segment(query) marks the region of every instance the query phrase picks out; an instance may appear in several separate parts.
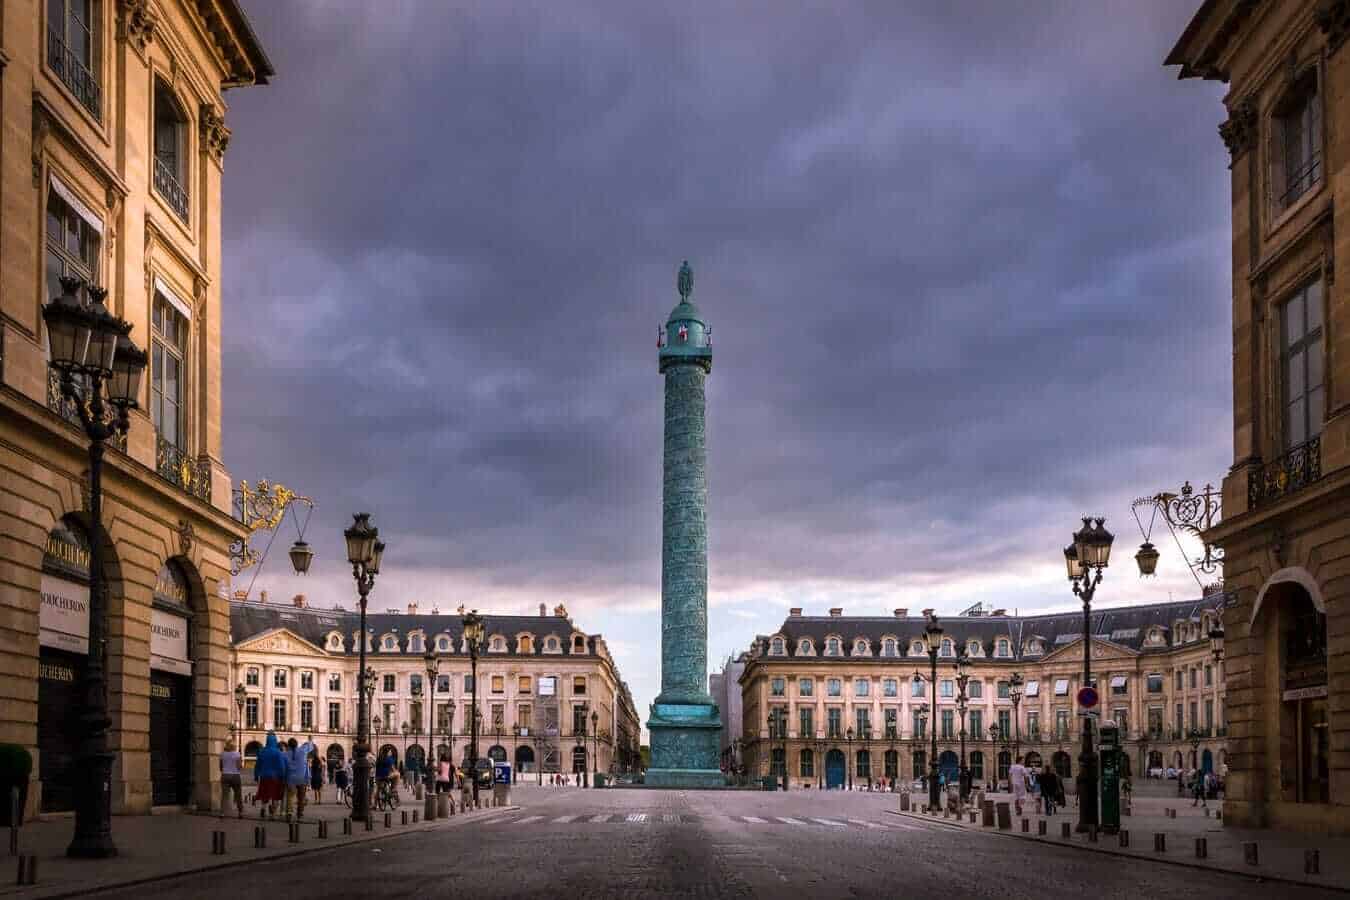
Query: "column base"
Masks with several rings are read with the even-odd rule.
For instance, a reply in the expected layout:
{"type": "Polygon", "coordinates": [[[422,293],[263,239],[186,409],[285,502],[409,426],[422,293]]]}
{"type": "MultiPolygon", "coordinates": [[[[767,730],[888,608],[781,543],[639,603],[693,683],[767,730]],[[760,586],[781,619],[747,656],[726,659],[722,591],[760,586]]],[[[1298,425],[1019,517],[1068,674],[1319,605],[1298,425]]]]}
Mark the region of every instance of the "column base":
{"type": "Polygon", "coordinates": [[[645,785],[664,787],[724,787],[727,779],[720,767],[720,743],[721,725],[718,707],[712,703],[657,703],[652,706],[648,724],[651,740],[651,766],[646,772],[644,780],[645,785]]]}

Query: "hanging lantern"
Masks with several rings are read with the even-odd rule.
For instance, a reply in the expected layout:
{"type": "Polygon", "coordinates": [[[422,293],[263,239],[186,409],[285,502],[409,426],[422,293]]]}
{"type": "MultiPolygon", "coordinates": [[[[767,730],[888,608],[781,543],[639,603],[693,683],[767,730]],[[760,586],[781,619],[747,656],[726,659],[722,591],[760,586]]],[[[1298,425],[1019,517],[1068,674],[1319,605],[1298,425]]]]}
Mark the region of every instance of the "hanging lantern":
{"type": "Polygon", "coordinates": [[[1146,540],[1141,546],[1135,557],[1141,577],[1154,575],[1160,555],[1154,546],[1146,540]]]}
{"type": "Polygon", "coordinates": [[[297,540],[289,551],[289,555],[295,572],[302,575],[308,573],[314,553],[306,541],[297,540]]]}

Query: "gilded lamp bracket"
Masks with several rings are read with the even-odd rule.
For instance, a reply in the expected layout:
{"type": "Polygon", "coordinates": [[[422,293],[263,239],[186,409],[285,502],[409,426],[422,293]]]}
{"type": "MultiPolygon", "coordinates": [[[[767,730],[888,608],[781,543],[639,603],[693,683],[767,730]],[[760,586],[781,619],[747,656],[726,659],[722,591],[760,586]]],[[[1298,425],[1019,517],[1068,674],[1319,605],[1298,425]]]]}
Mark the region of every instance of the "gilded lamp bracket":
{"type": "Polygon", "coordinates": [[[1132,504],[1132,510],[1145,540],[1135,557],[1142,575],[1154,575],[1160,554],[1150,542],[1151,531],[1159,512],[1175,539],[1178,528],[1201,539],[1204,549],[1203,555],[1192,560],[1187,557],[1187,563],[1198,583],[1205,587],[1196,571],[1212,574],[1222,566],[1224,555],[1223,549],[1205,540],[1204,533],[1221,522],[1221,493],[1208,483],[1198,494],[1188,480],[1182,486],[1179,493],[1165,492],[1137,499],[1132,504]],[[1145,527],[1140,516],[1140,509],[1150,510],[1150,524],[1145,527]]]}
{"type": "Polygon", "coordinates": [[[303,574],[308,571],[313,553],[303,538],[314,507],[312,499],[298,494],[281,484],[261,479],[251,488],[247,481],[242,481],[233,493],[233,516],[249,530],[249,537],[234,541],[229,548],[232,576],[255,565],[262,566],[276,531],[290,509],[299,535],[289,553],[296,574],[303,574]],[[261,554],[250,545],[251,536],[261,531],[273,532],[261,554]],[[307,508],[302,522],[297,504],[307,508]]]}

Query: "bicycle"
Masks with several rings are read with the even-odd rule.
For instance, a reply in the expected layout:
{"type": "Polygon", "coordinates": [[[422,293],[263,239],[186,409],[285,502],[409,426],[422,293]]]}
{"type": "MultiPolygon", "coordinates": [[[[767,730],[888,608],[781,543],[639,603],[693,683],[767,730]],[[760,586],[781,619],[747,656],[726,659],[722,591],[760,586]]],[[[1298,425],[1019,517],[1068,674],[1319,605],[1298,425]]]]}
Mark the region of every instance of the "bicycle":
{"type": "Polygon", "coordinates": [[[400,802],[398,792],[390,779],[377,781],[373,795],[375,808],[381,811],[396,809],[400,802]]]}

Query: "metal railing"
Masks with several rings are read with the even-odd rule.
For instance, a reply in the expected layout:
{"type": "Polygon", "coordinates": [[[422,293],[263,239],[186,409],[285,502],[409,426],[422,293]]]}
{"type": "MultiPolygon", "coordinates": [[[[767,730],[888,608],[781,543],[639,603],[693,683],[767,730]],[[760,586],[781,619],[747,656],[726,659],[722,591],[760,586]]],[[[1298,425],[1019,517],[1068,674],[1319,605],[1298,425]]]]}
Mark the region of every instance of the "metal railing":
{"type": "Polygon", "coordinates": [[[155,189],[181,219],[186,222],[188,218],[188,196],[186,191],[179,182],[177,176],[163,160],[156,155],[154,162],[154,173],[153,180],[155,189]]]}
{"type": "Polygon", "coordinates": [[[1320,178],[1321,159],[1319,153],[1314,152],[1299,168],[1286,174],[1285,188],[1280,198],[1280,210],[1286,209],[1314,186],[1320,178]]]}
{"type": "Polygon", "coordinates": [[[1320,435],[1298,446],[1291,449],[1277,459],[1264,465],[1253,475],[1248,484],[1248,504],[1251,509],[1297,492],[1321,478],[1320,435]]]}
{"type": "Polygon", "coordinates": [[[48,29],[48,65],[72,92],[83,106],[98,119],[101,115],[101,90],[98,82],[82,60],[67,45],[62,35],[54,29],[48,29]]]}
{"type": "Polygon", "coordinates": [[[173,483],[189,494],[202,500],[210,500],[210,472],[209,465],[204,459],[191,457],[187,452],[168,441],[162,435],[156,434],[156,471],[160,476],[173,483]]]}

